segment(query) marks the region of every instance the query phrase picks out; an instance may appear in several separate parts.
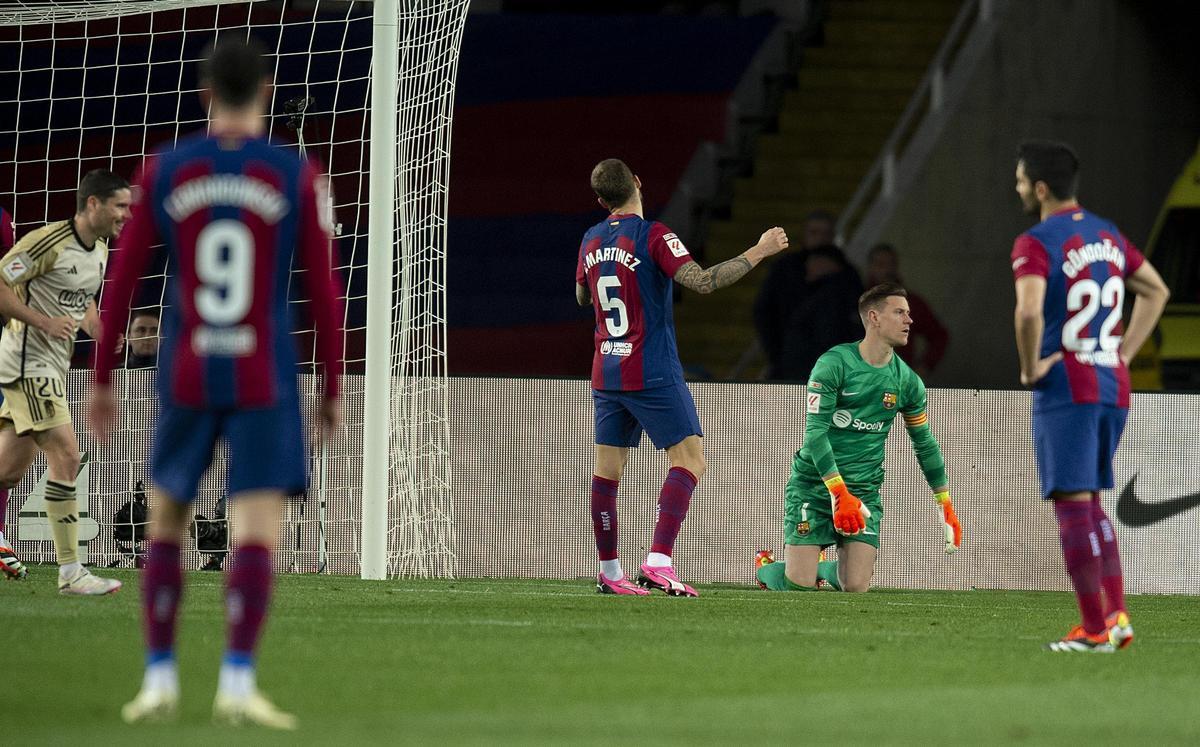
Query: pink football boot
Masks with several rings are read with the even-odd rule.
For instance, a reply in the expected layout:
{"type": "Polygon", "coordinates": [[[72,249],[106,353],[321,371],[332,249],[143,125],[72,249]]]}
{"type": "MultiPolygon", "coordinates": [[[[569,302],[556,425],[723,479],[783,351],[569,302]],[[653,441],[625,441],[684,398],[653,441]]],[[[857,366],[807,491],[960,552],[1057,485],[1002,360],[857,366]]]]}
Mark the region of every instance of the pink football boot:
{"type": "Polygon", "coordinates": [[[653,589],[658,589],[671,596],[682,596],[697,597],[698,594],[695,589],[679,580],[672,566],[656,567],[642,564],[637,582],[642,588],[653,589]]]}
{"type": "Polygon", "coordinates": [[[614,581],[609,579],[601,573],[597,578],[597,592],[604,594],[627,595],[637,595],[642,596],[649,595],[650,592],[641,588],[632,582],[626,574],[621,579],[614,581]]]}

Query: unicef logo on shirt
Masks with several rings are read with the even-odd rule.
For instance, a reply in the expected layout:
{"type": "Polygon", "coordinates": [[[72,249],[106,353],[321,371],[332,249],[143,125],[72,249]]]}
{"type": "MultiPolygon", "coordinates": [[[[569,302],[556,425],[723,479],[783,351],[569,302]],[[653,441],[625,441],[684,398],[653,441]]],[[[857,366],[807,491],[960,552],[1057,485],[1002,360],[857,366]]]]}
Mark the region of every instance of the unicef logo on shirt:
{"type": "Polygon", "coordinates": [[[846,410],[837,410],[832,416],[832,422],[836,427],[843,428],[849,427],[853,420],[852,414],[846,410]]]}
{"type": "Polygon", "coordinates": [[[612,342],[610,340],[606,340],[601,343],[600,349],[601,355],[607,355],[611,353],[613,346],[612,342]]]}

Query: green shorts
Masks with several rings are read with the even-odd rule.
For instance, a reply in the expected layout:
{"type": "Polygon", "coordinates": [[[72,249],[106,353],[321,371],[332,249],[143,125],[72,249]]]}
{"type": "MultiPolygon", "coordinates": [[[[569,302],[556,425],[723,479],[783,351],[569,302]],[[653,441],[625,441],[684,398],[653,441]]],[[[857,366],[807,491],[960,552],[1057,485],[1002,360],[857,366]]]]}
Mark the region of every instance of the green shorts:
{"type": "Polygon", "coordinates": [[[798,480],[794,474],[787,484],[785,491],[785,511],[784,540],[786,545],[818,545],[822,547],[841,545],[845,542],[861,542],[879,548],[879,529],[883,513],[882,503],[878,491],[864,486],[848,485],[852,493],[861,500],[871,513],[866,522],[866,528],[856,535],[848,536],[838,533],[833,524],[831,496],[822,482],[814,485],[810,482],[798,480]]]}

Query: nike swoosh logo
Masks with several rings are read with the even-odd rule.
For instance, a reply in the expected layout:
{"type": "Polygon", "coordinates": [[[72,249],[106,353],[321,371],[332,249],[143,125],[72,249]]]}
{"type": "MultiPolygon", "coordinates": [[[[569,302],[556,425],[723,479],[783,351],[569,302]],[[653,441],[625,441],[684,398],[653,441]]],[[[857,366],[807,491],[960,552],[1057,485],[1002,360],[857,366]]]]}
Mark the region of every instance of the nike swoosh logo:
{"type": "Polygon", "coordinates": [[[1116,513],[1118,520],[1126,526],[1139,527],[1155,524],[1200,505],[1200,492],[1159,502],[1147,503],[1139,500],[1135,493],[1136,473],[1123,490],[1117,502],[1116,513]]]}
{"type": "Polygon", "coordinates": [[[852,392],[843,390],[841,393],[844,396],[855,396],[859,394],[861,392],[852,392]]]}

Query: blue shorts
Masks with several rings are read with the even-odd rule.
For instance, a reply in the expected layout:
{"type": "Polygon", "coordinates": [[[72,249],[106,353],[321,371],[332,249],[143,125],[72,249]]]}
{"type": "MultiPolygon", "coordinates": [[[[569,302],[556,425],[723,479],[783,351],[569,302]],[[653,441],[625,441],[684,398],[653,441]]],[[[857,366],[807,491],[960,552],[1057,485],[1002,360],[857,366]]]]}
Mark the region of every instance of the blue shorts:
{"type": "Polygon", "coordinates": [[[657,449],[664,449],[675,445],[691,435],[703,436],[693,398],[686,384],[681,383],[636,391],[593,390],[596,444],[620,447],[638,447],[644,429],[657,449]]]}
{"type": "Polygon", "coordinates": [[[307,486],[307,472],[304,430],[298,405],[294,403],[269,408],[219,412],[176,407],[164,404],[158,417],[151,461],[153,482],[177,501],[188,504],[195,498],[201,478],[210,465],[218,439],[223,438],[227,445],[227,494],[231,496],[250,490],[279,490],[288,495],[301,494],[307,486]]]}
{"type": "Polygon", "coordinates": [[[1034,443],[1043,498],[1049,497],[1052,492],[1067,492],[1096,491],[1113,488],[1114,482],[1112,460],[1123,432],[1128,412],[1125,408],[1093,404],[1064,406],[1043,412],[1034,412],[1032,418],[1034,443]]]}

